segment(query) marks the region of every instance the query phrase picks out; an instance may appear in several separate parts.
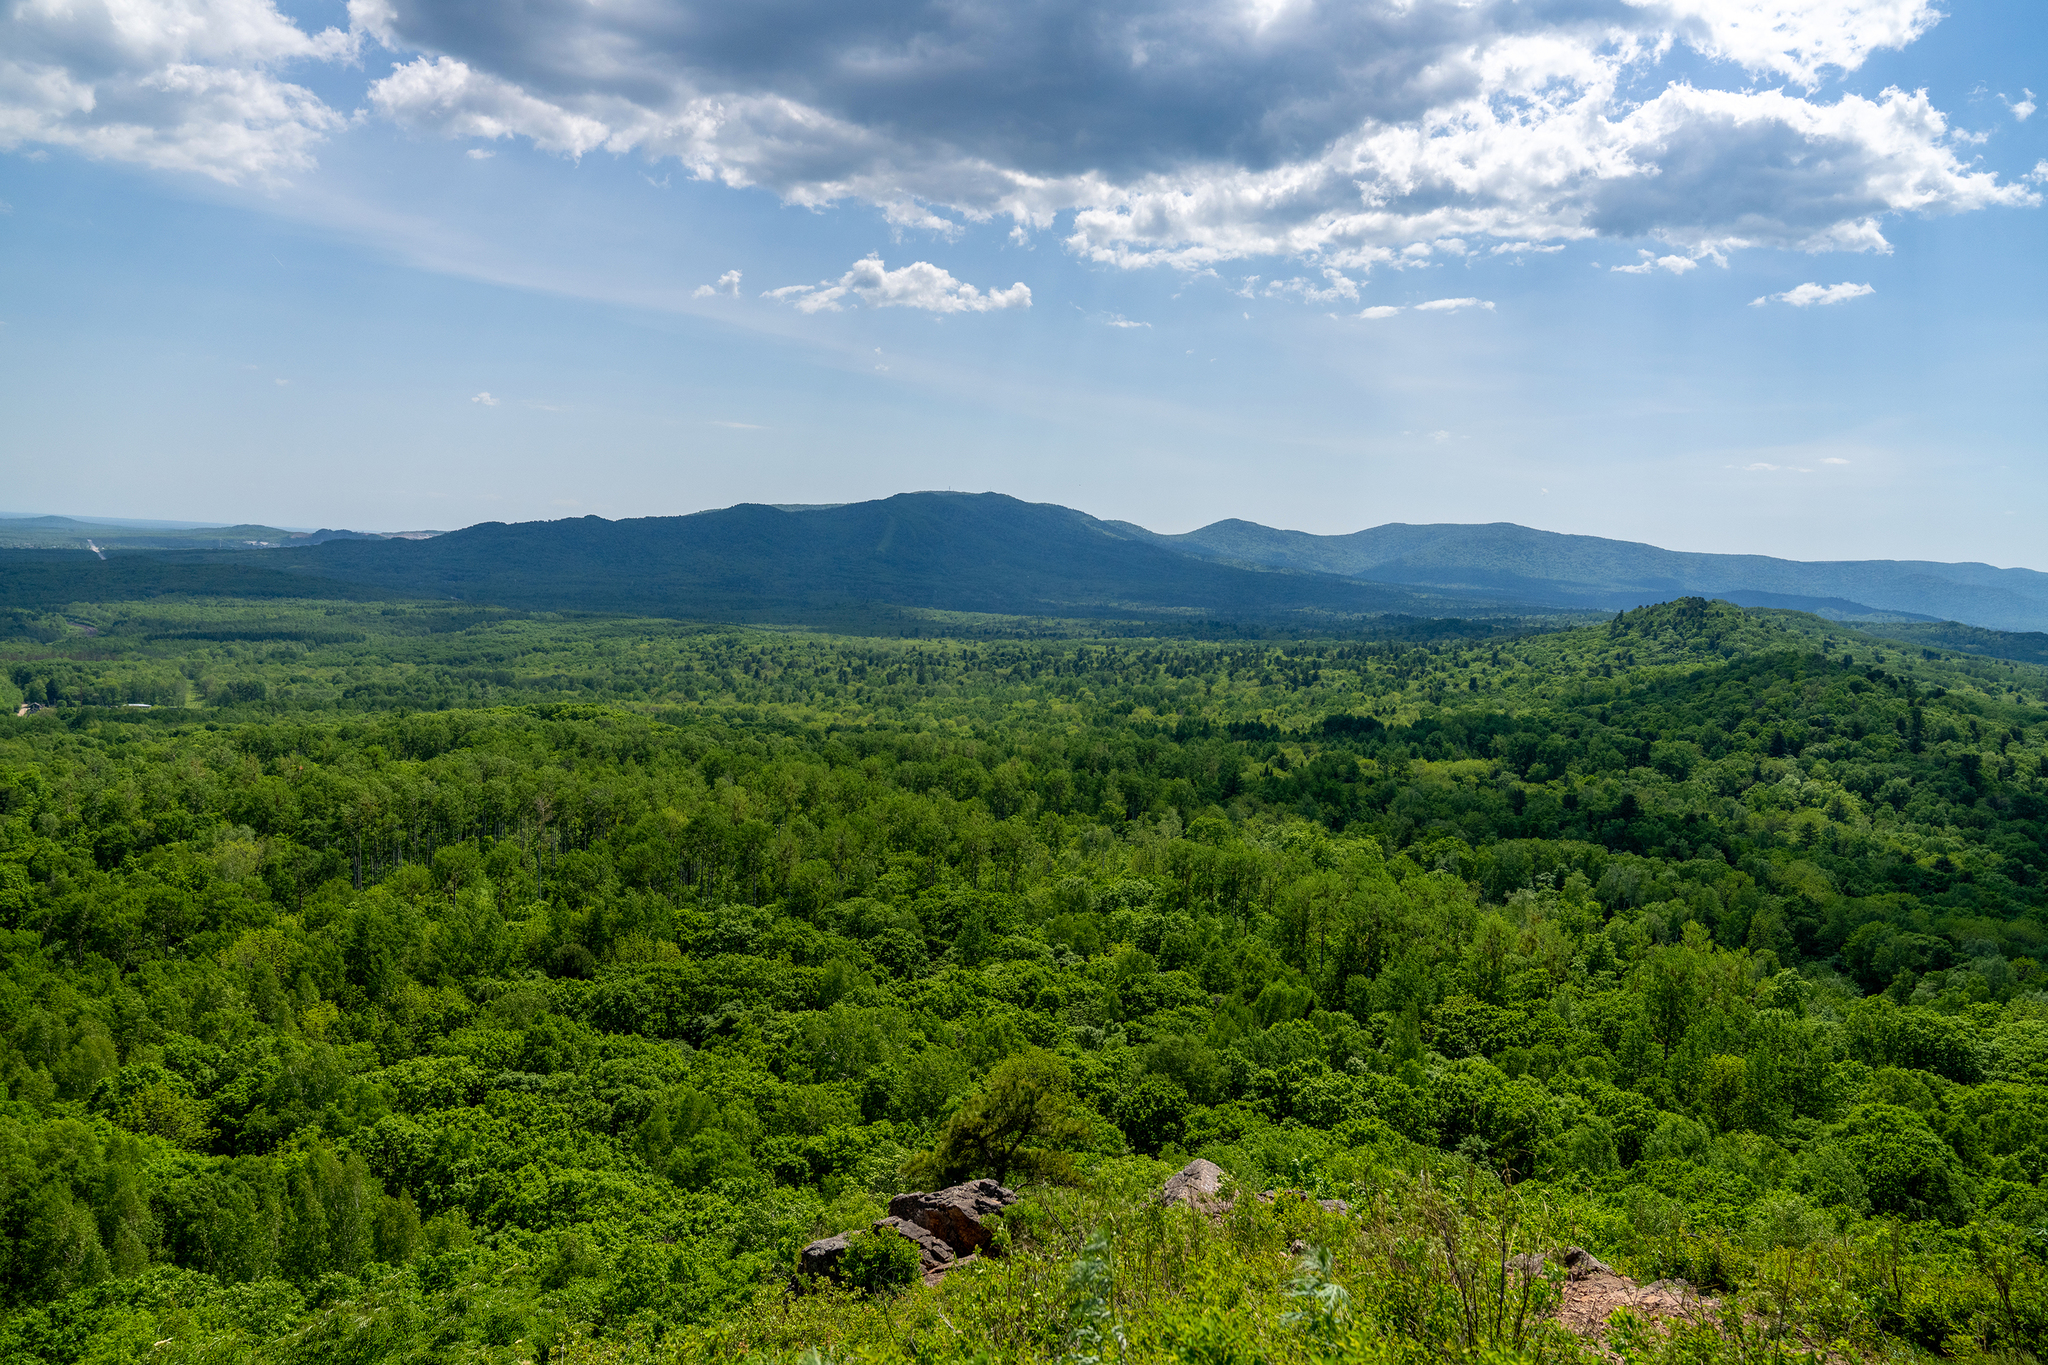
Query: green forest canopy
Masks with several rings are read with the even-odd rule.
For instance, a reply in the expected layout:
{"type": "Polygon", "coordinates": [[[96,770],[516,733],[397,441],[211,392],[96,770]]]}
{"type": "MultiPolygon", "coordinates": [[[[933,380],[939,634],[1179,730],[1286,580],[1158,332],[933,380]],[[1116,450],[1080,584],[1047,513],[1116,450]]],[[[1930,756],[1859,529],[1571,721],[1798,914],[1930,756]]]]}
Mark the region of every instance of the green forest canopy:
{"type": "MultiPolygon", "coordinates": [[[[806,1344],[773,1323],[798,1246],[864,1224],[996,1067],[1027,1056],[1063,1090],[1072,1169],[1104,1200],[1204,1154],[1246,1184],[1361,1199],[1430,1170],[1538,1201],[1580,1241],[1637,1273],[1745,1291],[1788,1254],[1839,1258],[1832,1333],[1938,1355],[2031,1348],[2048,1325],[2040,1271],[2048,1165],[2048,715],[2043,668],[1901,646],[1818,620],[1688,599],[1574,631],[1516,638],[1299,642],[977,637],[887,641],[405,605],[149,603],[12,617],[5,676],[33,715],[0,723],[0,923],[6,934],[0,1121],[0,1360],[62,1365],[102,1356],[545,1359],[551,1351],[635,1354],[806,1344]]],[[[991,1342],[1019,1357],[1060,1353],[1083,1309],[1052,1306],[991,1342]]],[[[1426,1316],[1388,1307],[1386,1322],[1427,1345],[1426,1316]]]]}

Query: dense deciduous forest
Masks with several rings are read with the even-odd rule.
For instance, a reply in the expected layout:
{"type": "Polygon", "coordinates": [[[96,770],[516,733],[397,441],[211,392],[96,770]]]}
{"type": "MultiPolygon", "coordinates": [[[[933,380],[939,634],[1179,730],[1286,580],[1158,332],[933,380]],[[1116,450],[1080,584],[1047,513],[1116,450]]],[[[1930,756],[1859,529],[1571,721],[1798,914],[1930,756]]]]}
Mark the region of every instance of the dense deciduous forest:
{"type": "Polygon", "coordinates": [[[1,722],[0,1361],[566,1359],[726,1356],[1245,1360],[1587,1352],[1505,1310],[1513,1280],[1473,1250],[1587,1248],[1642,1278],[1677,1277],[1736,1306],[1713,1330],[1623,1333],[1607,1346],[1632,1359],[1747,1360],[1775,1352],[2020,1359],[2048,1334],[2048,711],[2043,668],[1900,644],[1807,617],[1687,600],[1548,635],[1437,627],[1417,639],[1167,640],[1001,636],[878,640],[411,605],[155,603],[12,616],[0,653],[26,716],[1,722]],[[868,1225],[909,1177],[953,1171],[965,1128],[1024,1083],[1058,1116],[1005,1173],[1026,1191],[983,1273],[894,1297],[791,1290],[796,1249],[815,1236],[868,1225]],[[1252,1189],[1349,1200],[1349,1218],[1285,1195],[1216,1224],[1149,1206],[1142,1193],[1197,1154],[1252,1189]]]}

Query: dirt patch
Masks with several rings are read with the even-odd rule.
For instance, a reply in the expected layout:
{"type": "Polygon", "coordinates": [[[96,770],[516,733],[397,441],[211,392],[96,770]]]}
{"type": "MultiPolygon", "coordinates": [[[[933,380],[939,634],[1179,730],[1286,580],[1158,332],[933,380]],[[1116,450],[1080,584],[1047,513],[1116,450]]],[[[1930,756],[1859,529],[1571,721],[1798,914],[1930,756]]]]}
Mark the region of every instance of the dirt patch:
{"type": "Polygon", "coordinates": [[[1649,1320],[1698,1320],[1720,1307],[1717,1300],[1704,1296],[1683,1281],[1659,1280],[1643,1286],[1616,1272],[1580,1248],[1571,1248],[1560,1258],[1567,1273],[1557,1317],[1560,1324],[1576,1334],[1590,1336],[1602,1335],[1612,1314],[1623,1307],[1649,1320]]]}

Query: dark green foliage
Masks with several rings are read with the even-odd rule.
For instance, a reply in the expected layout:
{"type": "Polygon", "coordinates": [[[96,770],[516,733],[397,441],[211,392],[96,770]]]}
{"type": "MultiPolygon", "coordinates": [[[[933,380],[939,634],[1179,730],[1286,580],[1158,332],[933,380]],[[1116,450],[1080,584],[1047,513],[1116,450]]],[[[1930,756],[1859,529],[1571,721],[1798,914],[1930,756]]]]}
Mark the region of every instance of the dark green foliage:
{"type": "Polygon", "coordinates": [[[913,1164],[908,1174],[934,1187],[986,1175],[1003,1184],[1016,1176],[1056,1181],[1071,1177],[1074,1163],[1069,1149],[1087,1142],[1089,1129],[1075,1115],[1067,1066],[1060,1058],[1034,1048],[998,1062],[980,1086],[941,1127],[933,1150],[913,1164]]]}

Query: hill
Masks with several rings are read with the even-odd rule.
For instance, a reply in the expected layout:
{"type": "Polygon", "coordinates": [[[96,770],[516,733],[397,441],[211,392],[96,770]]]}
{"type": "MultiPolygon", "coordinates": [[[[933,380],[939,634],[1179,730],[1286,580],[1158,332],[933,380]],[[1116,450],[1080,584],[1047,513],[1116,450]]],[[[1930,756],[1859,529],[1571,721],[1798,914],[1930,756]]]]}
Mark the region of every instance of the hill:
{"type": "Polygon", "coordinates": [[[329,542],[270,565],[426,598],[458,598],[524,608],[635,612],[707,620],[805,620],[871,602],[920,609],[1073,617],[1198,615],[1257,618],[1411,613],[1439,616],[1529,609],[1496,593],[1449,593],[1364,582],[1334,574],[1215,563],[1066,508],[999,495],[926,492],[849,505],[791,510],[752,503],[688,516],[482,524],[427,541],[329,542]]]}
{"type": "Polygon", "coordinates": [[[1343,535],[1320,536],[1231,519],[1178,535],[1158,535],[1121,522],[1119,528],[1161,545],[1219,561],[1340,575],[1445,592],[1475,592],[1557,606],[1621,610],[1686,594],[1720,597],[1742,605],[1804,610],[1846,621],[1952,620],[2005,631],[2048,630],[2048,573],[1986,565],[1884,560],[1807,562],[1761,556],[1679,552],[1639,543],[1543,531],[1508,523],[1415,525],[1390,524],[1343,535]]]}

